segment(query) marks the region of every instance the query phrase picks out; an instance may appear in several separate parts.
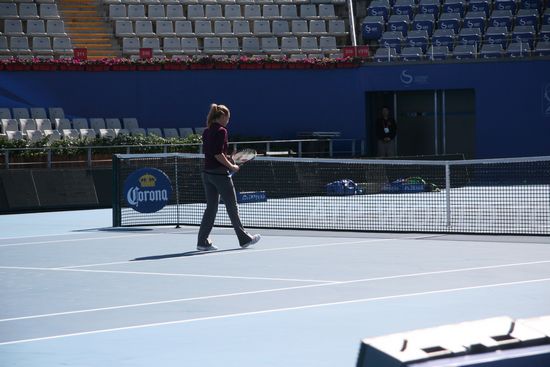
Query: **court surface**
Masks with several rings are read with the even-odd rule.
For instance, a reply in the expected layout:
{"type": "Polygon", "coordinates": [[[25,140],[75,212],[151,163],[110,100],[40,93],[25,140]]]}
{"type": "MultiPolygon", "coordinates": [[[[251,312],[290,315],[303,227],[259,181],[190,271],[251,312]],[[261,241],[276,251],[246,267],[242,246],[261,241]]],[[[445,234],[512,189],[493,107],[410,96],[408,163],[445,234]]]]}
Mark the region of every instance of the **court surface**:
{"type": "Polygon", "coordinates": [[[241,250],[231,228],[215,228],[212,238],[221,251],[204,255],[194,251],[198,227],[148,227],[112,229],[110,210],[0,215],[0,366],[41,366],[186,366],[354,366],[362,338],[496,316],[535,317],[550,314],[550,237],[539,237],[333,232],[256,230],[264,238],[253,248],[241,250]]]}

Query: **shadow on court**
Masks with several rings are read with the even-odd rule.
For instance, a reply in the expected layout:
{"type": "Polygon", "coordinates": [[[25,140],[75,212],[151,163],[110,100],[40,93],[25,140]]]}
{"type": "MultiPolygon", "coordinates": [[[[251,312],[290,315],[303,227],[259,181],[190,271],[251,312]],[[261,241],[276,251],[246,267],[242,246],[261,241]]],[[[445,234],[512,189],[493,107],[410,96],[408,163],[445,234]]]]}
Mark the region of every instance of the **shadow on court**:
{"type": "Polygon", "coordinates": [[[212,251],[198,251],[198,250],[181,253],[171,254],[159,255],[136,258],[129,261],[140,261],[159,260],[171,258],[185,257],[192,256],[198,256],[224,252],[241,251],[247,249],[239,248],[233,249],[228,249],[212,251]]]}

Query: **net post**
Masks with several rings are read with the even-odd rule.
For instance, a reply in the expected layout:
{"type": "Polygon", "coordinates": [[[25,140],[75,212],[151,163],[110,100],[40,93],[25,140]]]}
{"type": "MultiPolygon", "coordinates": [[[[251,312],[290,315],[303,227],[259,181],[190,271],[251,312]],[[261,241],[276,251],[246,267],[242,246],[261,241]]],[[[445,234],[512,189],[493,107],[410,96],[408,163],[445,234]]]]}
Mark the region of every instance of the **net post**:
{"type": "Polygon", "coordinates": [[[333,158],[333,143],[332,139],[329,139],[329,157],[332,158],[333,158]]]}
{"type": "Polygon", "coordinates": [[[180,224],[179,222],[180,216],[179,209],[180,211],[179,199],[179,195],[178,166],[178,157],[176,156],[174,157],[175,171],[175,178],[176,206],[176,214],[177,218],[176,219],[176,227],[174,228],[180,228],[180,224]]]}
{"type": "Polygon", "coordinates": [[[447,162],[447,164],[445,164],[445,179],[446,189],[445,193],[446,199],[446,224],[447,228],[451,228],[451,218],[450,197],[450,166],[447,162]]]}
{"type": "Polygon", "coordinates": [[[119,177],[119,159],[117,155],[113,155],[112,164],[112,184],[113,188],[112,195],[113,195],[112,200],[112,213],[113,227],[121,227],[121,209],[119,199],[119,193],[120,189],[119,186],[120,182],[119,177]]]}

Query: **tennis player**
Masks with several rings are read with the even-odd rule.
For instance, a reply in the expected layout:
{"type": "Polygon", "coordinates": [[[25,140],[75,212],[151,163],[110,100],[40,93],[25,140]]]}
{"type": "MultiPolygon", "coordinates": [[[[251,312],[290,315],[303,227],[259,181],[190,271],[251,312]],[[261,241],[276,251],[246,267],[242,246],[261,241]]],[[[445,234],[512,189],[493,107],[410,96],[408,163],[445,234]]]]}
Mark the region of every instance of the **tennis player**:
{"type": "Polygon", "coordinates": [[[228,142],[228,133],[226,128],[230,118],[230,110],[224,105],[212,104],[207,117],[207,127],[203,133],[204,169],[202,173],[202,178],[207,202],[207,206],[203,215],[198,236],[197,251],[214,251],[218,249],[210,241],[209,236],[214,224],[218,208],[219,196],[223,199],[228,214],[239,241],[241,247],[245,248],[256,243],[260,240],[260,234],[250,235],[243,228],[239,215],[234,185],[230,174],[240,169],[227,154],[228,142]]]}

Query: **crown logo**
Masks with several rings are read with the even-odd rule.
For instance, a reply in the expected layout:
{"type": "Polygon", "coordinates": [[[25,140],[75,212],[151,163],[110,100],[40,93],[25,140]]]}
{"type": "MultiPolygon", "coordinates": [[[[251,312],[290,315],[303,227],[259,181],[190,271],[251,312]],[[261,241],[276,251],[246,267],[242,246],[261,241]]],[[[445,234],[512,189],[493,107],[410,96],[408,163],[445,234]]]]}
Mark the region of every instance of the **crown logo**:
{"type": "Polygon", "coordinates": [[[156,179],[153,175],[149,174],[145,174],[139,178],[139,182],[141,187],[155,187],[156,185],[156,179]]]}

